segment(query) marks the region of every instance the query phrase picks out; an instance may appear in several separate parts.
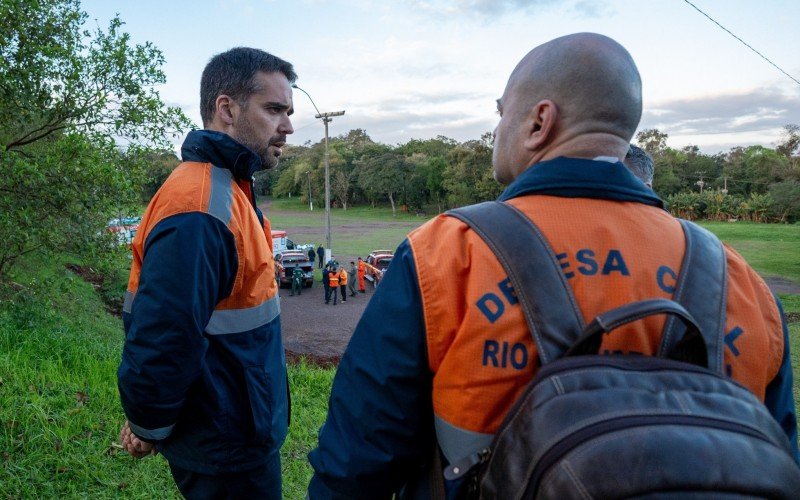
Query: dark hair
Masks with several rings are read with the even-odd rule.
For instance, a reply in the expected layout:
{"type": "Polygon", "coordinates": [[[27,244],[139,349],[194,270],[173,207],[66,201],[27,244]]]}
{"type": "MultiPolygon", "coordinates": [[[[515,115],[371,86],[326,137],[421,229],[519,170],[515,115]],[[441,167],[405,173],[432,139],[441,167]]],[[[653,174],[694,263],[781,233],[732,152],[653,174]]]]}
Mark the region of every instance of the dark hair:
{"type": "Polygon", "coordinates": [[[267,73],[280,72],[284,74],[291,84],[298,78],[291,64],[260,49],[244,47],[236,47],[213,57],[208,63],[202,73],[200,91],[200,104],[201,116],[204,126],[210,123],[215,112],[216,100],[219,95],[227,95],[243,105],[251,95],[259,90],[254,84],[254,76],[259,71],[267,73]]]}
{"type": "Polygon", "coordinates": [[[654,168],[653,160],[647,152],[635,145],[630,144],[629,150],[623,162],[629,169],[632,173],[646,184],[653,184],[654,168]]]}

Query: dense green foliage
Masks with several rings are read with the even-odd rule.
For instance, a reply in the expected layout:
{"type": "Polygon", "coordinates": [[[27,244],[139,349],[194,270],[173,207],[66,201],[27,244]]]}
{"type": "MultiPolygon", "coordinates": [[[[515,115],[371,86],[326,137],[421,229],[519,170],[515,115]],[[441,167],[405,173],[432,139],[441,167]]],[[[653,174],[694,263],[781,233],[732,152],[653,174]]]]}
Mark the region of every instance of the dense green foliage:
{"type": "Polygon", "coordinates": [[[0,281],[17,258],[31,251],[69,248],[80,253],[95,253],[101,247],[96,240],[109,218],[134,213],[145,174],[142,165],[149,147],[170,147],[173,134],[191,125],[179,109],[165,106],[154,88],[166,80],[161,67],[165,61],[160,51],[149,43],[133,45],[119,18],[114,18],[106,29],[85,30],[86,16],[77,0],[0,0],[0,109],[0,235],[0,281]],[[117,144],[126,144],[124,152],[117,144]]]}
{"type": "MultiPolygon", "coordinates": [[[[412,140],[394,147],[374,142],[363,130],[357,129],[329,141],[331,192],[332,205],[346,208],[351,205],[367,203],[373,206],[388,203],[395,214],[399,207],[402,211],[413,213],[436,211],[495,198],[501,193],[503,187],[493,180],[491,163],[492,151],[490,134],[486,134],[480,139],[460,143],[442,136],[427,140],[412,140]]],[[[287,147],[277,170],[257,174],[257,185],[261,192],[278,196],[298,196],[307,204],[309,193],[317,206],[324,204],[324,142],[312,145],[287,147]]]]}
{"type": "Polygon", "coordinates": [[[655,129],[641,131],[636,138],[639,145],[651,154],[655,162],[654,190],[667,201],[673,214],[684,218],[718,220],[739,219],[760,222],[794,222],[800,219],[800,128],[796,125],[786,125],[780,143],[774,150],[761,146],[737,147],[724,154],[710,155],[701,154],[696,146],[688,146],[678,151],[666,146],[667,135],[655,129]]]}

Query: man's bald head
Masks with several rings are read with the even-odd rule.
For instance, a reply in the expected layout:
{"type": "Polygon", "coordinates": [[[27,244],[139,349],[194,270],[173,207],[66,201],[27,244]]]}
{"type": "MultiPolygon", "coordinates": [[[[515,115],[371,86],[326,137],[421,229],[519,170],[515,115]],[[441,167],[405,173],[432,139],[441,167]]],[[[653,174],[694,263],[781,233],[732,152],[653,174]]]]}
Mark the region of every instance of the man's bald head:
{"type": "Polygon", "coordinates": [[[630,54],[619,44],[606,36],[590,33],[579,33],[558,38],[536,47],[523,58],[512,73],[502,98],[497,103],[502,119],[495,130],[493,161],[495,178],[505,185],[534,163],[560,156],[567,156],[590,159],[599,156],[624,157],[640,119],[642,107],[640,75],[630,54]]]}
{"type": "Polygon", "coordinates": [[[558,106],[561,125],[579,133],[604,132],[611,133],[629,142],[638,125],[642,112],[641,79],[633,59],[624,47],[612,39],[602,35],[590,33],[579,33],[557,38],[535,48],[526,55],[514,70],[509,82],[528,104],[532,105],[543,99],[550,99],[558,106]]]}

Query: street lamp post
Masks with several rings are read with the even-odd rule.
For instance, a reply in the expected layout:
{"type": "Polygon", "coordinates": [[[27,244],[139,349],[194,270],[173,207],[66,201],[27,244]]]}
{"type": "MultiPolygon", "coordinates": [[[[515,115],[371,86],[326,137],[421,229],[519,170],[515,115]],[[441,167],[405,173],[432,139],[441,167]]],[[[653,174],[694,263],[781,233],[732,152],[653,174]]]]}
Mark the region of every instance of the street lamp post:
{"type": "Polygon", "coordinates": [[[325,262],[329,261],[332,255],[331,244],[330,202],[330,185],[329,162],[328,135],[328,124],[332,121],[332,117],[344,115],[345,111],[328,112],[324,113],[320,112],[310,95],[306,91],[292,83],[292,87],[306,94],[317,112],[314,118],[322,119],[325,129],[324,157],[325,165],[325,199],[326,221],[326,239],[325,262]]]}
{"type": "Polygon", "coordinates": [[[306,172],[308,181],[308,195],[309,205],[310,211],[313,211],[313,206],[312,195],[310,179],[310,170],[306,172]]]}

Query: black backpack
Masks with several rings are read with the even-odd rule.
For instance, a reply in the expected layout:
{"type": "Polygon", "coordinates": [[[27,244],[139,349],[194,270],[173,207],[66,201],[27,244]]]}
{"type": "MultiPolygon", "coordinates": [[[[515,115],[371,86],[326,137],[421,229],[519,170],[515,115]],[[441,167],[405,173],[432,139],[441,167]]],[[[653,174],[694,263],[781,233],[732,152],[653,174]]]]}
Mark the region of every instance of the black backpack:
{"type": "Polygon", "coordinates": [[[467,496],[493,499],[564,498],[601,499],[631,497],[664,498],[800,498],[800,470],[793,459],[788,438],[764,405],[748,390],[724,375],[723,346],[727,284],[725,253],[716,236],[691,223],[681,221],[687,243],[673,300],[657,299],[635,302],[599,315],[586,327],[571,289],[550,246],[536,225],[516,208],[501,202],[489,202],[447,212],[468,224],[492,249],[508,274],[540,354],[541,369],[506,416],[490,448],[446,467],[445,478],[467,480],[467,496]],[[622,325],[655,314],[669,314],[657,356],[598,354],[602,337],[622,325]]]}

